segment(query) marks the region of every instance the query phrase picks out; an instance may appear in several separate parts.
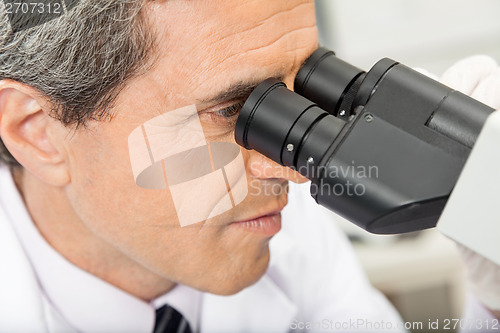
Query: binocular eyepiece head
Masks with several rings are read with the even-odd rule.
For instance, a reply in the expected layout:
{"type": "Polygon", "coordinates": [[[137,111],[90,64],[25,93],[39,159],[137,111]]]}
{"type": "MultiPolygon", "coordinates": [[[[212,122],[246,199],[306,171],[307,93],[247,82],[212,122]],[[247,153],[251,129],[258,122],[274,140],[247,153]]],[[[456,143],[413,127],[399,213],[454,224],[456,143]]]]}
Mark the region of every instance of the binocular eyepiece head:
{"type": "Polygon", "coordinates": [[[247,149],[254,149],[280,164],[292,168],[311,180],[311,193],[317,202],[372,233],[399,233],[420,230],[435,226],[486,118],[494,110],[391,59],[382,59],[367,73],[337,58],[332,51],[320,48],[307,59],[295,78],[295,92],[288,90],[284,83],[271,79],[266,80],[252,92],[243,106],[236,124],[235,135],[236,142],[247,149]]]}

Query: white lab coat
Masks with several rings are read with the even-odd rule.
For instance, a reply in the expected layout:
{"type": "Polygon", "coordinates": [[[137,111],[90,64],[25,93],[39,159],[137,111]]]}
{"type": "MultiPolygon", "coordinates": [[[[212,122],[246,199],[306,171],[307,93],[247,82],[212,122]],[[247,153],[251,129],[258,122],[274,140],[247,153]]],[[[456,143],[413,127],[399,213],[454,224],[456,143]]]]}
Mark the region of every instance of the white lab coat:
{"type": "MultiPolygon", "coordinates": [[[[317,206],[307,194],[307,185],[291,186],[289,204],[283,213],[283,230],[271,241],[271,262],[267,273],[255,284],[232,296],[219,296],[208,294],[202,296],[200,327],[200,332],[298,332],[302,328],[313,327],[312,331],[343,331],[371,331],[368,326],[353,326],[354,322],[377,323],[390,322],[396,325],[401,322],[399,316],[383,296],[369,285],[355,258],[352,250],[345,237],[336,227],[327,213],[317,206]]],[[[41,287],[11,224],[16,221],[9,221],[0,206],[0,332],[75,332],[53,308],[41,287]]]]}

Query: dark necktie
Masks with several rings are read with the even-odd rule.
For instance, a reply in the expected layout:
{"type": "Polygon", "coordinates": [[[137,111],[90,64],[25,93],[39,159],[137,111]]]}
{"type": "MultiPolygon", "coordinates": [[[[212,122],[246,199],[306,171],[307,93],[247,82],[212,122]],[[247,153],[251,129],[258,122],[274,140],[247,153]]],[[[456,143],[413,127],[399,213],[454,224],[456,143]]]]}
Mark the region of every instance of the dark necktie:
{"type": "Polygon", "coordinates": [[[189,324],[185,318],[176,310],[172,307],[168,305],[165,305],[156,310],[156,316],[155,327],[153,333],[192,333],[189,324]]]}

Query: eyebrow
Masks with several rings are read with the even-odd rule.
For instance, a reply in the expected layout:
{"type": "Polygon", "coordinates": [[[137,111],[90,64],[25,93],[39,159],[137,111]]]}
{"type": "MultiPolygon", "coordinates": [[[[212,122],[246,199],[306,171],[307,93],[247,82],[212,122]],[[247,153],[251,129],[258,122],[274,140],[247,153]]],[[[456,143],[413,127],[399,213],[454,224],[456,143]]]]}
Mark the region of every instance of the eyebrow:
{"type": "MultiPolygon", "coordinates": [[[[260,80],[246,81],[241,81],[233,84],[223,91],[217,94],[216,96],[201,100],[201,102],[209,104],[218,103],[235,100],[242,100],[247,98],[250,94],[258,85],[265,80],[259,79],[260,80]]],[[[273,77],[281,81],[284,79],[284,74],[273,77]]]]}

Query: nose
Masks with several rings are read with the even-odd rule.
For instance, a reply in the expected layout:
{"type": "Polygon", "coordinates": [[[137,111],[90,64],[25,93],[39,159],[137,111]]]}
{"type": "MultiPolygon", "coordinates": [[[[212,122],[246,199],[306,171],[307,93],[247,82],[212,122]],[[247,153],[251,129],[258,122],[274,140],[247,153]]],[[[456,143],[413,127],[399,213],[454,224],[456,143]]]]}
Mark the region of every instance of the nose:
{"type": "Polygon", "coordinates": [[[250,151],[247,151],[247,169],[252,176],[256,178],[263,179],[283,179],[291,181],[298,184],[303,183],[309,180],[303,176],[299,173],[287,167],[285,167],[275,162],[261,154],[253,150],[250,151]]]}

